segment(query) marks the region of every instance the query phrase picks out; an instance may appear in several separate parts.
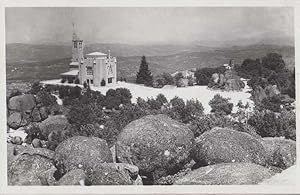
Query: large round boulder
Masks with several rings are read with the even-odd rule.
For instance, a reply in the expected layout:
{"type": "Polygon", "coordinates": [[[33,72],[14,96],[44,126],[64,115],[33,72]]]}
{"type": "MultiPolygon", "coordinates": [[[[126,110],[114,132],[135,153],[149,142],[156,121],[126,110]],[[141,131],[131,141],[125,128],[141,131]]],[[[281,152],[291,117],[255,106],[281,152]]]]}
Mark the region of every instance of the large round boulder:
{"type": "Polygon", "coordinates": [[[13,129],[18,129],[21,125],[22,127],[22,117],[21,113],[17,112],[14,112],[12,113],[8,116],[7,123],[8,126],[13,129]]]}
{"type": "Polygon", "coordinates": [[[74,169],[80,169],[87,170],[91,168],[96,164],[107,162],[111,162],[113,161],[111,153],[106,141],[96,137],[75,136],[68,139],[62,142],[56,147],[55,152],[55,157],[56,165],[62,174],[74,169]]]}
{"type": "Polygon", "coordinates": [[[221,163],[242,162],[246,162],[255,163],[261,165],[266,165],[266,152],[263,146],[259,140],[247,133],[237,131],[227,128],[222,128],[216,127],[204,133],[196,139],[195,145],[192,151],[192,157],[198,164],[203,166],[208,165],[221,163]]]}
{"type": "Polygon", "coordinates": [[[162,176],[177,172],[189,160],[190,152],[194,139],[193,132],[186,126],[172,119],[165,115],[160,114],[158,115],[149,115],[134,121],[129,124],[122,130],[117,139],[116,148],[117,162],[121,162],[135,165],[140,169],[140,174],[151,178],[150,180],[154,181],[162,176]]]}
{"type": "Polygon", "coordinates": [[[286,169],[291,166],[293,166],[296,162],[296,142],[292,140],[285,139],[280,137],[270,137],[266,138],[262,138],[261,144],[262,143],[267,153],[267,161],[269,165],[278,167],[282,169],[286,169]]]}
{"type": "Polygon", "coordinates": [[[124,163],[95,163],[93,167],[86,169],[86,173],[89,181],[91,185],[142,185],[142,181],[139,175],[139,171],[138,167],[124,163]]]}
{"type": "Polygon", "coordinates": [[[21,95],[15,96],[9,99],[8,106],[9,109],[14,111],[21,112],[21,113],[31,111],[36,106],[35,99],[34,95],[30,94],[23,94],[25,95],[21,95]]]}
{"type": "Polygon", "coordinates": [[[267,168],[256,164],[250,163],[220,163],[222,164],[211,165],[203,167],[196,169],[189,173],[178,179],[173,183],[176,185],[248,185],[257,184],[268,178],[272,177],[275,173],[267,168]]]}
{"type": "Polygon", "coordinates": [[[61,178],[59,180],[57,183],[57,185],[86,185],[86,180],[87,178],[85,172],[81,169],[75,169],[68,172],[61,178]]]}
{"type": "Polygon", "coordinates": [[[67,116],[61,115],[56,115],[54,116],[50,116],[45,120],[40,123],[39,124],[39,128],[43,137],[47,138],[52,132],[61,132],[68,129],[70,126],[70,125],[66,117],[67,116]]]}
{"type": "Polygon", "coordinates": [[[39,152],[35,153],[32,149],[27,151],[26,148],[21,154],[17,155],[16,159],[10,162],[8,166],[8,184],[11,185],[54,185],[55,181],[54,174],[57,169],[55,167],[52,159],[47,157],[47,154],[43,156],[43,152],[39,152]]]}

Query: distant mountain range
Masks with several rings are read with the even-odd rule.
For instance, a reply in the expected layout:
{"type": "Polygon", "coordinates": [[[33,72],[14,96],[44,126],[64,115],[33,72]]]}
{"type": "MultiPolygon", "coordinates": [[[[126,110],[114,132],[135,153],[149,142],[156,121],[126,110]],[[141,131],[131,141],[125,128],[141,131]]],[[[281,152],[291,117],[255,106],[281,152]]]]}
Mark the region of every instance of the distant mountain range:
{"type": "MultiPolygon", "coordinates": [[[[216,67],[228,62],[232,58],[236,64],[240,64],[245,58],[260,58],[271,52],[276,52],[281,54],[289,68],[293,68],[295,64],[294,57],[295,55],[294,46],[263,45],[256,45],[238,46],[217,48],[198,45],[140,45],[118,44],[89,44],[85,46],[85,53],[96,51],[100,51],[106,53],[110,49],[113,56],[117,56],[118,64],[118,76],[129,78],[133,78],[138,70],[140,62],[141,56],[145,55],[153,74],[164,72],[172,73],[176,71],[202,67],[216,67]]],[[[7,73],[7,80],[38,80],[55,78],[59,78],[59,73],[63,72],[68,70],[68,66],[71,56],[71,45],[41,45],[21,44],[18,43],[14,44],[6,44],[6,51],[7,73]]]]}

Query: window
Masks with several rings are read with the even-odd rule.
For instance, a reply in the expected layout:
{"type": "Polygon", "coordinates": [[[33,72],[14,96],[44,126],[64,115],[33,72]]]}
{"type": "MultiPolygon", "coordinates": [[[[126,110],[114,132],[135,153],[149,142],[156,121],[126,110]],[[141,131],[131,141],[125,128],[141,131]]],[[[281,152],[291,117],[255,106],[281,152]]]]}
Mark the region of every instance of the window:
{"type": "Polygon", "coordinates": [[[79,42],[79,49],[82,49],[82,42],[79,42]]]}
{"type": "Polygon", "coordinates": [[[93,84],[93,80],[91,78],[91,84],[93,84]]]}
{"type": "Polygon", "coordinates": [[[77,43],[78,42],[74,41],[74,48],[77,48],[77,43]]]}
{"type": "Polygon", "coordinates": [[[87,79],[87,84],[89,84],[89,79],[87,79]]]}
{"type": "Polygon", "coordinates": [[[112,78],[108,78],[108,83],[112,83],[112,78]]]}

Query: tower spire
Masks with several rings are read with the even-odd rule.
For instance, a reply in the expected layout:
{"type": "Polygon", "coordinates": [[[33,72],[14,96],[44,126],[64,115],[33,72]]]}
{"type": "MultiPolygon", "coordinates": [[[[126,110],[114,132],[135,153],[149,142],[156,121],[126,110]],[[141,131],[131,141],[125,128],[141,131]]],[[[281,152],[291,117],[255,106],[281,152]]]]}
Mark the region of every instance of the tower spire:
{"type": "Polygon", "coordinates": [[[75,26],[74,22],[72,22],[73,34],[72,36],[73,40],[79,40],[79,39],[75,31],[75,26]]]}

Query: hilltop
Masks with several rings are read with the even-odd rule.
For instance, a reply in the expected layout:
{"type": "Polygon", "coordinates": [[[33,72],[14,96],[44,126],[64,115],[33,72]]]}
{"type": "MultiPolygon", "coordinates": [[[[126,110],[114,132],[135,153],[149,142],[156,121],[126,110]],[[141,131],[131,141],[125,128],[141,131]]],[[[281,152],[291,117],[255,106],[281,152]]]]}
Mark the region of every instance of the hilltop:
{"type": "MultiPolygon", "coordinates": [[[[118,57],[118,77],[126,77],[129,79],[135,76],[140,63],[141,55],[146,55],[149,66],[153,74],[161,72],[167,72],[172,73],[179,70],[183,70],[195,68],[208,67],[216,67],[228,62],[229,59],[234,59],[234,63],[238,64],[247,58],[260,58],[270,52],[276,52],[281,54],[289,69],[294,68],[294,46],[263,45],[237,46],[222,48],[217,48],[201,46],[197,45],[193,46],[185,45],[149,45],[145,46],[141,45],[113,44],[92,44],[86,46],[86,53],[97,50],[104,51],[111,50],[113,55],[118,57]]],[[[67,71],[71,55],[70,45],[40,45],[18,44],[8,44],[6,47],[6,55],[7,81],[22,81],[43,80],[59,78],[59,73],[67,71]]]]}

